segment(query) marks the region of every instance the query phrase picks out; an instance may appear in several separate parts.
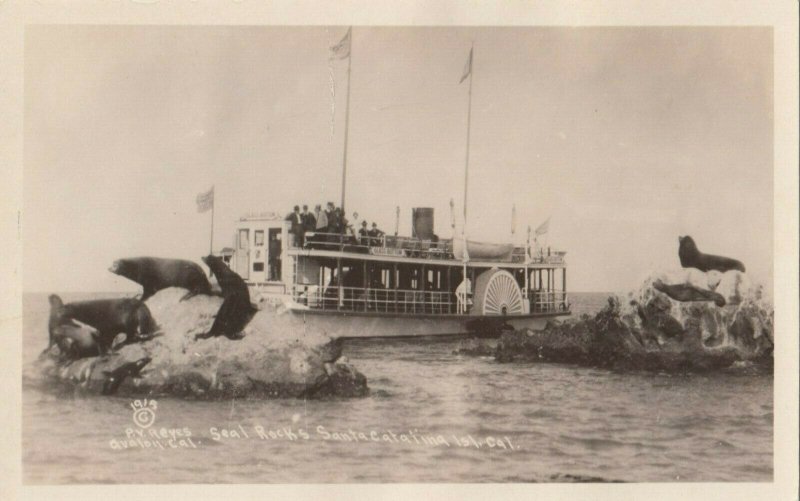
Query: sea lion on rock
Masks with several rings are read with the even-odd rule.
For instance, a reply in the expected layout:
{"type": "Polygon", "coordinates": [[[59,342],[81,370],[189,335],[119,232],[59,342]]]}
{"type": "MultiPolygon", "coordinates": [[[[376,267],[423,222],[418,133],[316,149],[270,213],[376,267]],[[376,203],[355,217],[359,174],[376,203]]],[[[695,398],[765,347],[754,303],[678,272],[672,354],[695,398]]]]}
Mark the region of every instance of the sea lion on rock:
{"type": "Polygon", "coordinates": [[[217,280],[220,286],[224,300],[218,311],[211,329],[208,333],[196,335],[195,339],[204,339],[223,335],[231,339],[240,339],[239,335],[256,312],[251,303],[248,286],[240,276],[229,268],[222,259],[216,256],[210,255],[202,258],[217,280]]]}
{"type": "Polygon", "coordinates": [[[44,356],[55,344],[59,347],[61,358],[73,360],[81,358],[100,355],[102,351],[98,343],[99,333],[95,328],[79,322],[72,318],[65,317],[63,313],[63,303],[60,297],[56,295],[50,295],[48,299],[51,309],[48,323],[49,343],[40,356],[44,356]]]}
{"type": "Polygon", "coordinates": [[[50,332],[50,345],[54,344],[59,334],[58,330],[64,326],[78,327],[74,320],[87,324],[97,330],[95,341],[101,353],[105,353],[109,351],[118,333],[125,333],[127,337],[123,344],[128,344],[140,340],[148,339],[154,335],[158,328],[147,306],[141,300],[130,298],[93,300],[64,304],[60,297],[52,294],[49,298],[51,308],[49,324],[50,332]]]}
{"type": "Polygon", "coordinates": [[[88,325],[78,323],[70,319],[70,321],[53,327],[51,331],[51,344],[43,351],[42,355],[48,352],[54,343],[59,347],[60,357],[60,361],[75,360],[83,358],[98,356],[102,353],[98,342],[99,331],[88,325]]]}
{"type": "Polygon", "coordinates": [[[701,289],[689,284],[681,284],[669,285],[664,283],[660,280],[656,280],[653,284],[654,288],[670,297],[670,298],[680,302],[703,301],[713,301],[717,306],[722,307],[726,304],[725,298],[720,294],[713,291],[701,289]]]}
{"type": "Polygon", "coordinates": [[[137,377],[145,366],[151,362],[151,357],[144,357],[134,362],[129,362],[122,365],[112,371],[102,371],[106,377],[101,392],[104,396],[114,394],[127,377],[137,377]]]}
{"type": "Polygon", "coordinates": [[[189,292],[184,299],[200,294],[211,294],[211,286],[202,268],[196,263],[186,260],[148,257],[116,259],[108,271],[129,279],[143,286],[143,293],[141,300],[145,300],[160,290],[171,287],[180,287],[188,290],[189,292]]]}
{"type": "Polygon", "coordinates": [[[691,236],[679,236],[679,256],[682,267],[687,268],[696,268],[704,272],[712,270],[716,270],[723,273],[732,270],[737,270],[745,273],[745,267],[742,262],[731,258],[701,253],[698,249],[694,241],[691,236]]]}

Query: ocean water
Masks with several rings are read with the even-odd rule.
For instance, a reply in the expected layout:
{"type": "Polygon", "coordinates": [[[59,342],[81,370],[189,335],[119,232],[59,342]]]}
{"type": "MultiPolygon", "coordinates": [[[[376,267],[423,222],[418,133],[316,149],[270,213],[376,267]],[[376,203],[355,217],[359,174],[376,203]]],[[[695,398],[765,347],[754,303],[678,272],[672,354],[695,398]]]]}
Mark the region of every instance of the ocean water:
{"type": "MultiPolygon", "coordinates": [[[[704,375],[621,373],[557,364],[498,364],[490,358],[454,355],[459,341],[361,340],[346,343],[343,353],[367,376],[372,395],[359,399],[318,401],[306,400],[235,400],[210,402],[160,398],[154,403],[115,397],[58,395],[29,382],[23,382],[23,481],[28,484],[113,483],[534,482],[597,480],[638,482],[703,481],[771,481],[773,473],[773,376],[735,369],[704,375]],[[149,408],[154,424],[145,430],[135,424],[138,406],[149,408]]],[[[47,299],[45,294],[24,295],[24,364],[30,364],[47,344],[47,299]]],[[[607,294],[571,294],[575,315],[595,312],[604,305],[607,294]]],[[[63,295],[66,302],[99,295],[63,295]]]]}

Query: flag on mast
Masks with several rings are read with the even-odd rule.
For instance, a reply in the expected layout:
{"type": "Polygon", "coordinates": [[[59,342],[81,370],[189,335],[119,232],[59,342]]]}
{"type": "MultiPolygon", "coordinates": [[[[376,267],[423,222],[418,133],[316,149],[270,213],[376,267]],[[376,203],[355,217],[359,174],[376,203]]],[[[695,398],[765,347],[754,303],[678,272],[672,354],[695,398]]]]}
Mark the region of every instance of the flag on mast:
{"type": "Polygon", "coordinates": [[[516,231],[517,217],[516,208],[515,204],[512,204],[511,225],[511,231],[512,237],[514,236],[516,231]]]}
{"type": "Polygon", "coordinates": [[[196,198],[197,210],[200,214],[208,211],[212,209],[214,205],[214,186],[210,190],[206,192],[198,194],[196,198]]]}
{"type": "Polygon", "coordinates": [[[465,64],[463,74],[459,82],[459,84],[463,82],[471,73],[472,69],[473,51],[471,48],[467,62],[465,64]]]}
{"type": "Polygon", "coordinates": [[[342,59],[347,59],[350,55],[351,41],[351,37],[352,27],[350,27],[344,37],[334,46],[330,47],[331,53],[331,58],[342,59]]]}
{"type": "Polygon", "coordinates": [[[548,217],[546,221],[543,222],[540,226],[536,228],[535,232],[534,232],[536,237],[537,236],[547,233],[549,229],[550,217],[548,217]]]}

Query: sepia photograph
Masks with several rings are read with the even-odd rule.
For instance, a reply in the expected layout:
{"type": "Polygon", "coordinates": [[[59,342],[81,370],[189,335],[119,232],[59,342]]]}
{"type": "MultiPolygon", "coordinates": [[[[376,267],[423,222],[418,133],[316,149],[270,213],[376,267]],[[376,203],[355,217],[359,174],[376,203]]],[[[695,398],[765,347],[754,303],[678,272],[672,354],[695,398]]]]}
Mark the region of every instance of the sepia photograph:
{"type": "Polygon", "coordinates": [[[776,319],[776,253],[782,227],[777,223],[775,28],[767,25],[398,25],[350,23],[189,25],[171,23],[27,23],[22,32],[21,295],[21,480],[23,486],[126,484],[451,484],[750,483],[776,482],[776,353],[796,347],[797,330],[776,319]]]}

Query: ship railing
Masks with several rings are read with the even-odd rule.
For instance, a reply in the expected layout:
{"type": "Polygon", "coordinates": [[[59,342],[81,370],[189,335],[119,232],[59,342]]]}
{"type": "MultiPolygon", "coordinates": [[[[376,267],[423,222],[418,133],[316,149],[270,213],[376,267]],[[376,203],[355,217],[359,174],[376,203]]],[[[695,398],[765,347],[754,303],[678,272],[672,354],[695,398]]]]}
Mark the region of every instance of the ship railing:
{"type": "Polygon", "coordinates": [[[453,259],[452,244],[449,240],[441,240],[437,241],[408,237],[384,235],[378,237],[364,236],[355,237],[350,234],[344,234],[317,232],[310,232],[305,234],[303,247],[307,249],[314,249],[388,256],[433,259],[453,259]]]}
{"type": "Polygon", "coordinates": [[[362,242],[360,238],[354,237],[350,234],[331,233],[323,232],[307,232],[304,236],[303,248],[333,251],[340,251],[360,253],[369,253],[370,241],[365,241],[362,242]]]}
{"type": "Polygon", "coordinates": [[[565,261],[564,257],[567,252],[561,251],[553,251],[555,250],[548,251],[540,249],[537,251],[532,251],[531,259],[530,262],[534,264],[563,264],[565,261]]]}
{"type": "Polygon", "coordinates": [[[416,290],[342,287],[340,297],[338,287],[334,285],[324,288],[320,286],[305,286],[297,285],[293,291],[293,301],[314,310],[417,314],[446,314],[455,312],[455,298],[452,293],[440,291],[420,291],[416,290]]]}
{"type": "Polygon", "coordinates": [[[540,291],[536,290],[529,293],[531,304],[531,312],[564,312],[569,311],[570,305],[566,291],[540,291]]]}

